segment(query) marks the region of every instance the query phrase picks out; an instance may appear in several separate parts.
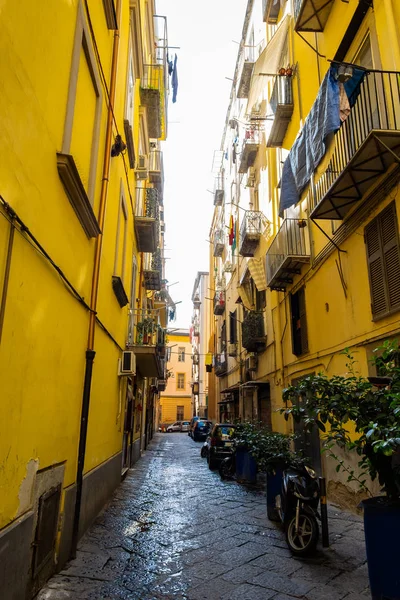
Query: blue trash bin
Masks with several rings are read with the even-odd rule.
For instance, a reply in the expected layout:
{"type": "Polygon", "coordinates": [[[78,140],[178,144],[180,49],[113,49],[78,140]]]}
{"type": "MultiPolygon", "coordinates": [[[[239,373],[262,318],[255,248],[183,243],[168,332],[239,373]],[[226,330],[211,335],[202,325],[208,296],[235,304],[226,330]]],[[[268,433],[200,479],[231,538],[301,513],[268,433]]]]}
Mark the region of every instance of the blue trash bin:
{"type": "Polygon", "coordinates": [[[375,497],[362,501],[364,512],[364,528],[370,587],[372,600],[400,600],[400,555],[399,551],[400,529],[400,504],[396,502],[389,502],[387,497],[375,497]]]}
{"type": "Polygon", "coordinates": [[[257,479],[257,465],[255,460],[251,454],[244,448],[236,448],[236,477],[237,481],[241,482],[250,483],[256,483],[257,479]]]}

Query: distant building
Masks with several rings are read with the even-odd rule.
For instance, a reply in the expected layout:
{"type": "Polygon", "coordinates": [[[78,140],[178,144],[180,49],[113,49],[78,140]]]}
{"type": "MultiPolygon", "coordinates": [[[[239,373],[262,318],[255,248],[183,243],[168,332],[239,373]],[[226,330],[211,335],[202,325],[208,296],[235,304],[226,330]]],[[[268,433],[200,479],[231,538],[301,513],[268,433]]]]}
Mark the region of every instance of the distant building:
{"type": "Polygon", "coordinates": [[[191,386],[192,358],[189,330],[181,329],[167,335],[167,372],[166,389],[160,395],[158,418],[158,424],[171,423],[177,420],[190,420],[192,415],[191,406],[192,390],[191,386]]]}

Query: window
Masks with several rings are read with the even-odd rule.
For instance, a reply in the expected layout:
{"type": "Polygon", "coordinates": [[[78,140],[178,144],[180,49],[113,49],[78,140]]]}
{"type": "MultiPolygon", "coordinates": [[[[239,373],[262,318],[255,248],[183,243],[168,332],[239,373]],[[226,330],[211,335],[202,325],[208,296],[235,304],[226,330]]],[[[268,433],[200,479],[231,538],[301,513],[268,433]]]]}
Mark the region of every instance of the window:
{"type": "Polygon", "coordinates": [[[61,152],[57,152],[57,168],[67,196],[85,232],[88,237],[96,237],[100,231],[92,206],[94,202],[95,193],[102,105],[102,95],[100,78],[82,2],[79,1],[73,49],[63,138],[61,152]]]}
{"type": "Polygon", "coordinates": [[[373,318],[376,319],[387,315],[400,309],[400,255],[397,218],[394,201],[374,219],[365,229],[365,235],[371,298],[371,307],[373,318]]]}
{"type": "Polygon", "coordinates": [[[266,294],[265,290],[259,292],[257,288],[256,290],[256,310],[259,311],[263,311],[266,307],[266,294]]]}
{"type": "Polygon", "coordinates": [[[177,418],[176,416],[177,421],[182,421],[184,417],[184,406],[177,406],[177,418]]]}
{"type": "Polygon", "coordinates": [[[303,287],[297,292],[291,295],[291,307],[292,329],[292,350],[294,355],[298,356],[308,351],[308,344],[305,301],[305,292],[303,287]]]}
{"type": "Polygon", "coordinates": [[[180,390],[184,390],[185,388],[185,374],[183,373],[178,373],[177,376],[177,389],[180,390]]]}
{"type": "Polygon", "coordinates": [[[132,50],[132,45],[131,41],[129,47],[128,68],[127,79],[126,102],[124,125],[125,137],[126,139],[130,168],[135,168],[135,155],[133,139],[134,114],[135,84],[134,60],[132,50]]]}
{"type": "Polygon", "coordinates": [[[166,356],[166,362],[170,362],[171,360],[171,351],[172,351],[171,347],[167,347],[166,356]]]}
{"type": "Polygon", "coordinates": [[[234,312],[230,312],[229,315],[229,342],[232,343],[237,343],[237,311],[235,310],[234,312]]]}
{"type": "Polygon", "coordinates": [[[129,312],[128,337],[128,344],[133,344],[133,334],[135,322],[135,317],[136,295],[136,288],[137,266],[136,257],[133,255],[132,264],[131,294],[129,312]]]}
{"type": "Polygon", "coordinates": [[[115,250],[114,271],[114,276],[119,276],[122,282],[124,282],[125,271],[127,238],[128,222],[128,211],[123,186],[121,181],[120,196],[120,200],[117,225],[116,246],[115,250]]]}
{"type": "Polygon", "coordinates": [[[178,362],[185,362],[185,348],[183,347],[178,347],[178,362]]]}
{"type": "Polygon", "coordinates": [[[224,321],[221,328],[220,347],[220,353],[225,353],[226,351],[226,338],[227,340],[226,333],[226,321],[224,321]]]}

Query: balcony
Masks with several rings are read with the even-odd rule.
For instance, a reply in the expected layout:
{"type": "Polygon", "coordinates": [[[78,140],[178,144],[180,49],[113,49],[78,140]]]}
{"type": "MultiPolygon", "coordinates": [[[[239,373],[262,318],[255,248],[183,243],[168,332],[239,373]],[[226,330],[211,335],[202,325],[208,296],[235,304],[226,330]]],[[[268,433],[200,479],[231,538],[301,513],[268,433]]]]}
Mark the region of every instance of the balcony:
{"type": "Polygon", "coordinates": [[[162,268],[162,261],[160,249],[158,248],[153,254],[146,253],[144,257],[143,271],[143,275],[144,283],[146,290],[152,290],[159,291],[161,290],[162,268]]]}
{"type": "Polygon", "coordinates": [[[324,29],[333,5],[333,0],[294,0],[295,31],[307,31],[322,32],[324,29]]]}
{"type": "Polygon", "coordinates": [[[253,257],[258,246],[260,239],[262,230],[263,214],[258,211],[245,211],[240,230],[240,234],[239,238],[240,240],[239,255],[247,257],[253,257]]]}
{"type": "Polygon", "coordinates": [[[217,290],[215,293],[213,301],[214,311],[213,309],[214,315],[221,315],[224,313],[225,309],[225,291],[223,290],[217,290]]]}
{"type": "Polygon", "coordinates": [[[275,79],[271,96],[269,103],[274,114],[274,118],[267,142],[267,147],[281,147],[283,143],[289,123],[292,117],[293,111],[292,76],[282,75],[277,75],[275,79]]]}
{"type": "Polygon", "coordinates": [[[255,60],[254,55],[254,46],[245,46],[243,52],[243,57],[241,65],[239,68],[240,74],[239,78],[239,82],[237,90],[237,98],[248,98],[252,73],[255,60]]]}
{"type": "Polygon", "coordinates": [[[152,188],[136,188],[135,196],[136,200],[136,214],[134,222],[138,249],[139,252],[147,252],[152,253],[156,251],[159,241],[158,227],[159,223],[159,210],[158,193],[156,189],[152,188]]]}
{"type": "Polygon", "coordinates": [[[263,21],[269,24],[276,24],[278,20],[278,16],[280,11],[280,0],[262,0],[262,11],[263,21]]]}
{"type": "Polygon", "coordinates": [[[160,327],[155,311],[143,311],[133,310],[130,320],[131,332],[130,330],[128,337],[127,349],[134,351],[136,358],[136,366],[142,377],[154,377],[161,378],[165,377],[165,363],[162,349],[160,327]]]}
{"type": "Polygon", "coordinates": [[[213,253],[214,257],[221,257],[224,249],[225,247],[225,239],[223,230],[217,228],[214,232],[214,251],[213,253]]]}
{"type": "Polygon", "coordinates": [[[310,244],[308,235],[306,235],[306,227],[307,223],[305,220],[291,219],[285,219],[283,223],[266,254],[267,285],[271,290],[285,291],[287,285],[293,283],[293,274],[300,274],[302,265],[310,262],[310,244]]]}
{"type": "Polygon", "coordinates": [[[261,352],[265,350],[266,346],[266,339],[264,327],[264,320],[263,313],[258,311],[253,311],[246,311],[242,324],[242,346],[249,352],[261,352]]]}
{"type": "Polygon", "coordinates": [[[163,159],[163,155],[162,151],[158,150],[151,150],[149,154],[149,161],[148,165],[149,181],[153,184],[155,188],[158,192],[159,201],[162,202],[164,186],[164,176],[163,159]]]}
{"type": "Polygon", "coordinates": [[[150,138],[163,139],[163,122],[165,119],[165,68],[164,64],[145,64],[143,77],[140,83],[140,98],[141,104],[147,108],[148,131],[150,138]]]}
{"type": "Polygon", "coordinates": [[[223,352],[219,354],[216,354],[215,359],[215,375],[219,377],[227,373],[227,357],[226,352],[223,352]]]}
{"type": "Polygon", "coordinates": [[[255,126],[250,126],[245,131],[245,136],[243,142],[240,156],[239,169],[238,168],[239,173],[246,173],[250,167],[254,165],[258,150],[260,144],[262,139],[262,131],[259,127],[255,126]]]}
{"type": "Polygon", "coordinates": [[[224,181],[223,176],[224,175],[220,174],[215,178],[214,187],[214,206],[222,206],[224,198],[224,181]]]}
{"type": "Polygon", "coordinates": [[[158,391],[160,392],[164,392],[166,389],[168,381],[167,379],[158,379],[158,385],[157,383],[158,391]]]}
{"type": "Polygon", "coordinates": [[[335,135],[335,148],[326,170],[315,185],[314,190],[313,209],[310,215],[312,219],[342,220],[363,198],[368,192],[371,199],[379,194],[384,180],[388,178],[400,161],[400,92],[399,83],[400,73],[393,72],[375,71],[366,74],[360,86],[360,92],[349,115],[335,135]]]}

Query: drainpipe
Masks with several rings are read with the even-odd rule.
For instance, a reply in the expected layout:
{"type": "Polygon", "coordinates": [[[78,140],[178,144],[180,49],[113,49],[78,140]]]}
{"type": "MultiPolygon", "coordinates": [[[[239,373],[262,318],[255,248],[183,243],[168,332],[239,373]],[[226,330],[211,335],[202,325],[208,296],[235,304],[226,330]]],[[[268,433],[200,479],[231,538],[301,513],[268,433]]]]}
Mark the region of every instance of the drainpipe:
{"type": "Polygon", "coordinates": [[[97,306],[101,255],[102,253],[103,236],[110,167],[113,117],[113,110],[115,95],[117,67],[119,44],[119,24],[121,0],[117,0],[116,9],[118,27],[114,32],[113,48],[110,81],[109,101],[105,140],[105,145],[101,189],[98,222],[101,233],[96,239],[90,305],[89,324],[83,392],[81,412],[81,419],[76,480],[76,496],[71,548],[71,558],[75,558],[79,534],[84,466],[85,460],[88,422],[93,364],[95,353],[94,346],[97,306]]]}
{"type": "Polygon", "coordinates": [[[15,216],[9,207],[6,207],[7,212],[11,219],[10,224],[10,228],[6,261],[5,267],[4,280],[1,300],[0,305],[0,345],[3,331],[5,312],[8,289],[10,272],[15,230],[14,221],[15,216]]]}

